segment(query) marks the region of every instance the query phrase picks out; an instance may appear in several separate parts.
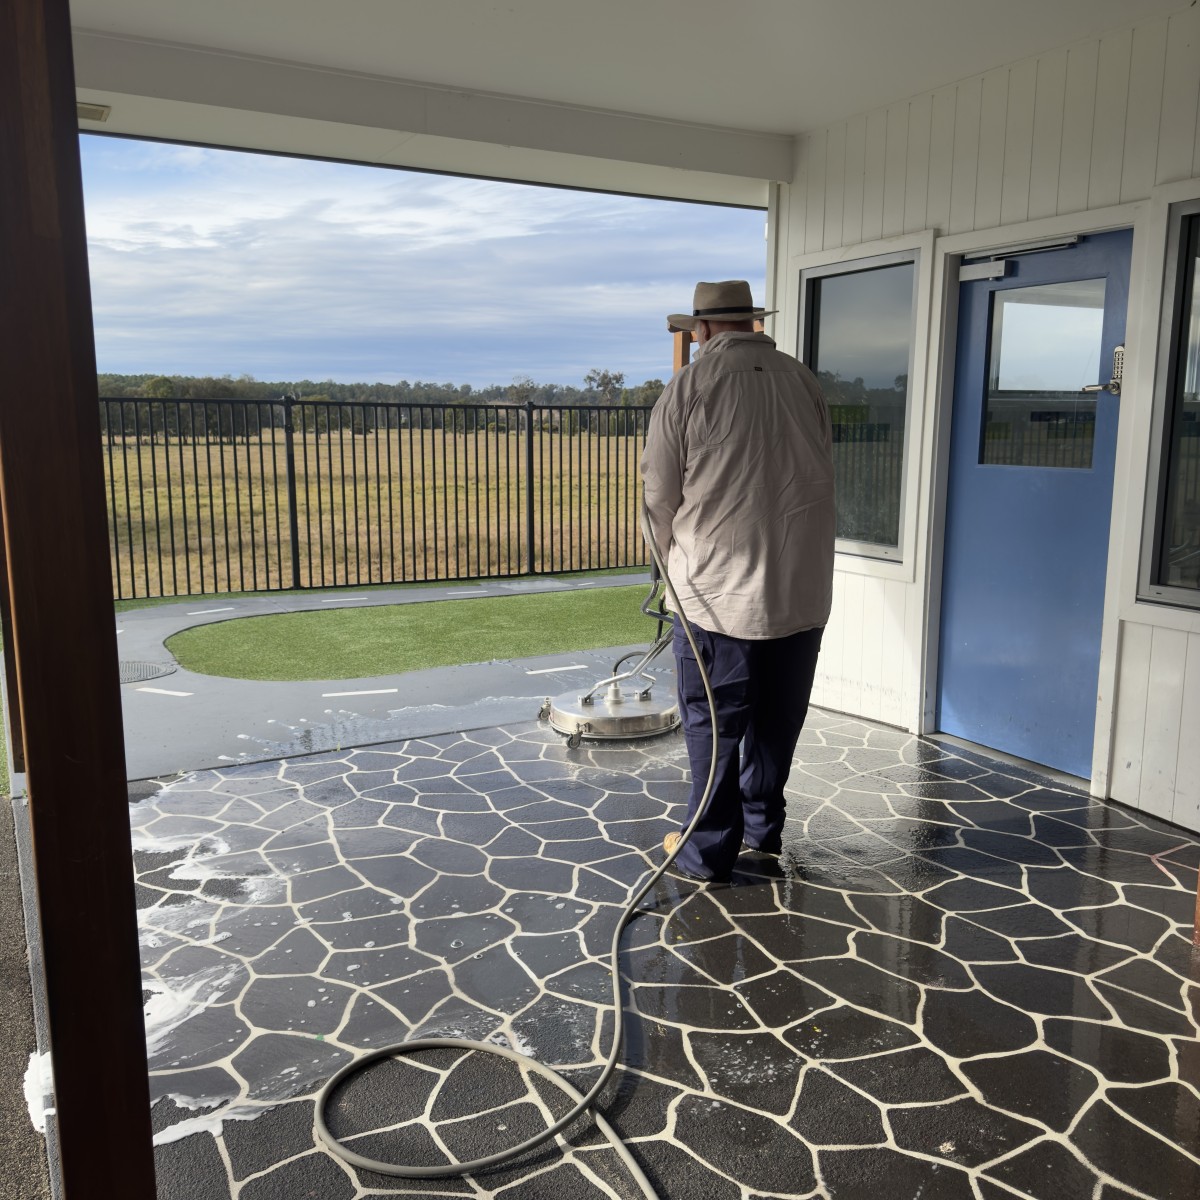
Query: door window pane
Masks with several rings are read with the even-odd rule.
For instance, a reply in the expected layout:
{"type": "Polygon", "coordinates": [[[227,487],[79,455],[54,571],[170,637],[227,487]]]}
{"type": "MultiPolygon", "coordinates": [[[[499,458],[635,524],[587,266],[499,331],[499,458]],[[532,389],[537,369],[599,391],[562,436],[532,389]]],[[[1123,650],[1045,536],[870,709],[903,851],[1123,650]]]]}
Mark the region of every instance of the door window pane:
{"type": "Polygon", "coordinates": [[[1174,339],[1172,385],[1168,397],[1166,461],[1167,475],[1159,560],[1159,585],[1200,590],[1200,215],[1186,218],[1181,267],[1183,286],[1174,339]]]}
{"type": "Polygon", "coordinates": [[[1082,388],[1099,380],[1104,314],[1105,280],[1095,279],[996,291],[993,295],[990,366],[980,463],[1025,466],[1085,468],[1091,467],[1096,411],[1095,393],[1081,393],[1082,388]]]}
{"type": "Polygon", "coordinates": [[[887,548],[898,547],[913,316],[914,262],[907,261],[854,272],[819,277],[810,284],[807,361],[819,378],[831,412],[837,496],[837,534],[840,539],[887,548]]]}

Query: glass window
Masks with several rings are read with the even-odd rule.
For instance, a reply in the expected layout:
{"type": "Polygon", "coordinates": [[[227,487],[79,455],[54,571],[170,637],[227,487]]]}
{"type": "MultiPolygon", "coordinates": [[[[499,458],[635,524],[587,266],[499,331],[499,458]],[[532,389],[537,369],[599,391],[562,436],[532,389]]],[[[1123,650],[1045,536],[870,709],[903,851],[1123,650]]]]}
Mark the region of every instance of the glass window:
{"type": "Polygon", "coordinates": [[[1164,430],[1163,463],[1165,483],[1159,524],[1155,583],[1162,587],[1186,589],[1200,602],[1200,213],[1183,218],[1180,231],[1177,282],[1173,309],[1171,348],[1168,370],[1164,430]]]}
{"type": "Polygon", "coordinates": [[[913,342],[915,263],[911,258],[848,272],[844,268],[807,279],[804,359],[818,376],[831,410],[837,489],[837,535],[850,549],[898,558],[910,365],[913,342]]]}
{"type": "Polygon", "coordinates": [[[1095,395],[1081,393],[1082,387],[1097,383],[1103,334],[1105,279],[1094,279],[997,291],[993,295],[989,382],[979,461],[984,464],[1077,468],[1091,468],[1096,410],[1095,395]]]}

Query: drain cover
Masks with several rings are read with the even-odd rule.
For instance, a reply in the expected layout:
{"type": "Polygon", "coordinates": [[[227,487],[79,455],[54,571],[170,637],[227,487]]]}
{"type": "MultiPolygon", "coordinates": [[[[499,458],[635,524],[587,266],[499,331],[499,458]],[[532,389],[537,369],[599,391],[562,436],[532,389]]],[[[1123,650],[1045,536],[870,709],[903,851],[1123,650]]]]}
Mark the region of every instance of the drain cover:
{"type": "Polygon", "coordinates": [[[166,676],[176,671],[176,665],[171,663],[131,661],[119,661],[120,679],[121,684],[147,681],[166,676]]]}

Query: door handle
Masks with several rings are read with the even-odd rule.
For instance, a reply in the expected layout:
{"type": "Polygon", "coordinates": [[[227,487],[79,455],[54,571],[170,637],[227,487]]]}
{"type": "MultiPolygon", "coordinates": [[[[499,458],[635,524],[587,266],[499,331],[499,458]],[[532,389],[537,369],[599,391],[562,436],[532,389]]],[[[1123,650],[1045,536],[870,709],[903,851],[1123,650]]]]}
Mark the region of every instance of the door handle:
{"type": "Polygon", "coordinates": [[[1113,353],[1112,376],[1109,383],[1105,384],[1087,385],[1079,390],[1084,393],[1091,393],[1108,392],[1114,395],[1119,395],[1121,391],[1123,372],[1123,361],[1125,349],[1123,344],[1115,347],[1113,353]]]}

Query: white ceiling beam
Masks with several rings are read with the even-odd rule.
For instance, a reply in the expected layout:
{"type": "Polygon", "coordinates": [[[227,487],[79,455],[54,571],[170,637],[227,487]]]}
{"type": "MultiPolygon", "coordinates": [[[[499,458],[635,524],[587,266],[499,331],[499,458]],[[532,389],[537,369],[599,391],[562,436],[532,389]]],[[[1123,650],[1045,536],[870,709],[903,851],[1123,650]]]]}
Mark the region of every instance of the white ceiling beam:
{"type": "Polygon", "coordinates": [[[105,131],[335,158],[733,203],[765,204],[768,182],[792,178],[795,139],[786,135],[740,131],[414,83],[230,53],[76,30],[73,37],[79,98],[113,105],[105,131]]]}

